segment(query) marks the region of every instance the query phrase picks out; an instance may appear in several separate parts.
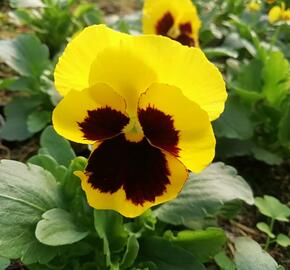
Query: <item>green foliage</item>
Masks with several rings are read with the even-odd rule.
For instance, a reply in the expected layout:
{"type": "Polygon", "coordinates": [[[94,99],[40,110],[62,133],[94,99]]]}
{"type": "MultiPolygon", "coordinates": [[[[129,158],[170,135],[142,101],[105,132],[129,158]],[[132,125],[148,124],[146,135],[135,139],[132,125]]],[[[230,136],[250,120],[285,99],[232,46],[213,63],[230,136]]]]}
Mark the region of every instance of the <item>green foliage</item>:
{"type": "Polygon", "coordinates": [[[236,252],[234,256],[234,260],[236,264],[238,270],[278,270],[279,268],[277,263],[271,256],[261,249],[258,243],[253,240],[249,238],[244,237],[240,237],[235,240],[235,244],[236,252]]]}
{"type": "Polygon", "coordinates": [[[201,220],[209,219],[218,214],[226,203],[235,200],[241,200],[249,204],[253,204],[254,201],[251,189],[248,185],[237,173],[235,169],[222,163],[215,163],[211,165],[200,174],[195,174],[191,173],[182,191],[176,199],[163,205],[153,212],[161,220],[168,223],[176,225],[184,225],[190,228],[199,227],[201,220]]]}
{"type": "Polygon", "coordinates": [[[3,160],[0,164],[0,217],[0,254],[1,256],[13,259],[21,258],[24,263],[29,264],[37,262],[44,263],[49,261],[57,255],[57,249],[41,244],[35,237],[34,232],[37,222],[41,219],[41,215],[48,210],[57,207],[61,207],[63,204],[61,195],[54,177],[49,173],[40,167],[33,165],[27,166],[21,163],[14,161],[3,160]]]}
{"type": "Polygon", "coordinates": [[[72,149],[69,142],[54,131],[53,127],[49,126],[43,132],[40,139],[40,143],[41,147],[39,151],[40,154],[47,154],[51,156],[61,165],[63,165],[67,167],[71,161],[71,160],[75,158],[75,154],[72,149]]]}
{"type": "Polygon", "coordinates": [[[49,61],[48,57],[49,55],[47,46],[43,45],[35,36],[26,34],[22,34],[24,35],[20,35],[13,40],[0,40],[0,57],[4,62],[18,73],[23,76],[36,78],[40,76],[49,65],[49,61]]]}
{"type": "Polygon", "coordinates": [[[89,232],[84,230],[80,227],[77,226],[71,214],[64,210],[59,208],[55,208],[47,211],[42,215],[42,219],[38,222],[36,227],[35,234],[36,238],[42,243],[46,245],[53,246],[57,246],[71,244],[77,242],[81,240],[87,236],[89,232]]]}
{"type": "Polygon", "coordinates": [[[258,223],[257,226],[258,229],[263,232],[267,235],[267,240],[265,246],[265,250],[267,250],[270,244],[274,242],[284,247],[290,246],[290,238],[282,233],[277,236],[273,233],[275,221],[285,222],[289,222],[290,212],[290,208],[286,205],[282,203],[274,197],[265,195],[263,198],[259,197],[255,197],[255,204],[258,209],[260,213],[270,218],[270,225],[263,222],[258,223]]]}
{"type": "Polygon", "coordinates": [[[262,214],[275,220],[281,221],[284,222],[289,222],[290,213],[290,209],[287,205],[283,204],[277,199],[276,198],[271,196],[266,195],[263,197],[264,198],[260,197],[255,198],[255,204],[256,206],[262,214]]]}
{"type": "Polygon", "coordinates": [[[182,248],[175,246],[172,242],[167,240],[160,237],[147,237],[141,240],[140,247],[140,252],[143,260],[153,265],[148,269],[169,270],[205,270],[202,264],[198,263],[192,255],[187,251],[182,248]]]}
{"type": "Polygon", "coordinates": [[[222,270],[235,270],[236,268],[234,263],[227,255],[224,251],[221,251],[221,252],[215,255],[214,258],[214,259],[217,264],[221,269],[222,270]]]}
{"type": "Polygon", "coordinates": [[[165,238],[169,240],[173,243],[185,249],[191,253],[199,262],[205,262],[209,260],[209,259],[220,251],[226,242],[227,240],[226,236],[223,230],[219,228],[209,228],[205,230],[188,231],[179,231],[175,237],[171,231],[166,232],[165,238]]]}

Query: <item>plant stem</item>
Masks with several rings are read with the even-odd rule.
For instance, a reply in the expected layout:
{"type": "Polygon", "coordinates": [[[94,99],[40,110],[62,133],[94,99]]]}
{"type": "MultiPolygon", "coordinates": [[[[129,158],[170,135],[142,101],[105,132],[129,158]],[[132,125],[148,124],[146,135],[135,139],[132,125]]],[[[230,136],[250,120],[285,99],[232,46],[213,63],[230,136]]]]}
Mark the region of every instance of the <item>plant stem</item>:
{"type": "Polygon", "coordinates": [[[276,43],[278,39],[280,33],[281,27],[281,25],[279,25],[276,29],[272,37],[269,50],[271,53],[275,44],[276,46],[276,43]]]}
{"type": "MultiPolygon", "coordinates": [[[[264,250],[267,251],[269,247],[271,240],[269,236],[267,236],[266,244],[265,245],[264,250]]],[[[275,221],[272,217],[270,224],[270,229],[271,233],[272,233],[275,221]]]]}

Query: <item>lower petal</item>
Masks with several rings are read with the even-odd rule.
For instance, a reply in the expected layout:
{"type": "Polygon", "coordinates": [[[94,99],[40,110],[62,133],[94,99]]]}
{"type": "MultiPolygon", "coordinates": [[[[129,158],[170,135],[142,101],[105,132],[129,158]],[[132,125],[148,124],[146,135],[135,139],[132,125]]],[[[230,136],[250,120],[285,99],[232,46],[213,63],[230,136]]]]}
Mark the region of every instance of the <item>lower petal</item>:
{"type": "Polygon", "coordinates": [[[90,157],[85,173],[78,172],[77,174],[82,180],[82,188],[86,193],[89,204],[96,209],[111,209],[119,212],[123,215],[129,217],[134,217],[140,215],[146,210],[154,205],[167,201],[176,197],[179,192],[182,188],[188,176],[186,168],[172,155],[150,145],[146,139],[137,143],[126,141],[124,134],[117,137],[104,141],[94,151],[90,157]]]}

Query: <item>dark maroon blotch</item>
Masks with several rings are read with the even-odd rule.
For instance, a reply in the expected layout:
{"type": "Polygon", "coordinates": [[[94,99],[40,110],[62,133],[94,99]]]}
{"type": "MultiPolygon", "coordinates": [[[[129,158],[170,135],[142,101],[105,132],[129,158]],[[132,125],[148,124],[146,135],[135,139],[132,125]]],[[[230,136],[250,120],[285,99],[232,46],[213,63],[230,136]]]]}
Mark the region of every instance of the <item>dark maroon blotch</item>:
{"type": "Polygon", "coordinates": [[[183,45],[190,46],[190,47],[194,47],[195,45],[194,39],[189,36],[185,34],[180,34],[175,40],[179,42],[183,45]]]}
{"type": "Polygon", "coordinates": [[[192,27],[190,23],[183,23],[185,24],[180,24],[179,27],[181,33],[184,34],[192,34],[192,27]]]}
{"type": "Polygon", "coordinates": [[[170,12],[166,12],[164,16],[157,22],[156,29],[156,33],[159,35],[167,36],[168,31],[169,31],[174,24],[174,19],[171,13],[170,12]]]}
{"type": "Polygon", "coordinates": [[[165,150],[178,157],[179,148],[177,147],[179,138],[179,132],[175,129],[174,124],[172,117],[155,108],[149,106],[148,108],[139,110],[138,114],[139,120],[143,130],[145,136],[149,139],[152,144],[165,150]]]}
{"type": "Polygon", "coordinates": [[[122,131],[123,127],[129,123],[129,118],[122,113],[107,106],[106,107],[88,111],[88,115],[83,122],[78,123],[79,126],[84,135],[84,138],[91,140],[101,140],[109,138],[118,134],[122,131]]]}
{"type": "Polygon", "coordinates": [[[100,145],[90,156],[86,170],[88,177],[88,181],[92,187],[106,193],[114,193],[122,187],[126,194],[126,198],[131,201],[136,205],[142,205],[147,201],[154,202],[156,197],[162,195],[166,190],[166,185],[170,183],[169,178],[170,174],[165,156],[160,149],[153,147],[145,138],[141,141],[137,143],[127,141],[123,134],[104,141],[100,145]]]}

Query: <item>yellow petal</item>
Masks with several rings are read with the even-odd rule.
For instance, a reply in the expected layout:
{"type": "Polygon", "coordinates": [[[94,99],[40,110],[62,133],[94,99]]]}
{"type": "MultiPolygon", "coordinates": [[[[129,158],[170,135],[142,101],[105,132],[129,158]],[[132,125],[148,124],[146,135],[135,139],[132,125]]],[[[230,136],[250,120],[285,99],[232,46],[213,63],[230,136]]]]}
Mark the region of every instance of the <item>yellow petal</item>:
{"type": "MultiPolygon", "coordinates": [[[[94,84],[97,82],[102,82],[108,84],[126,100],[127,108],[127,112],[132,116],[136,115],[138,101],[140,94],[145,91],[152,82],[156,80],[156,75],[153,67],[148,67],[142,56],[138,54],[138,50],[134,49],[131,41],[135,39],[132,36],[131,39],[123,42],[117,46],[109,46],[99,53],[98,56],[91,67],[90,78],[89,77],[90,84],[94,84]]],[[[142,46],[142,44],[138,44],[137,46],[142,46]]]]}
{"type": "Polygon", "coordinates": [[[110,86],[119,94],[124,97],[127,104],[127,111],[130,116],[136,113],[138,97],[143,92],[153,83],[165,83],[176,86],[183,91],[183,94],[196,103],[204,110],[208,113],[210,120],[216,119],[223,110],[226,97],[225,85],[221,74],[215,66],[209,62],[200,49],[183,46],[176,42],[165,37],[153,35],[131,36],[115,32],[103,26],[95,26],[91,28],[87,28],[82,32],[69,44],[56,69],[55,77],[58,89],[63,94],[72,89],[80,91],[88,85],[93,85],[97,83],[104,83],[110,86]],[[94,44],[91,49],[88,45],[90,42],[94,44]],[[87,50],[84,48],[88,46],[87,50]]]}
{"type": "Polygon", "coordinates": [[[103,25],[94,25],[86,28],[70,41],[63,54],[60,58],[56,66],[54,75],[56,88],[63,97],[65,95],[72,89],[80,91],[90,85],[88,79],[90,73],[91,65],[100,51],[109,46],[120,43],[120,40],[127,37],[127,35],[115,32],[103,25]]]}
{"type": "Polygon", "coordinates": [[[223,78],[218,69],[211,63],[208,60],[202,51],[198,48],[190,48],[186,46],[181,46],[176,42],[161,36],[139,36],[134,38],[134,46],[136,53],[142,56],[145,63],[155,71],[156,75],[155,83],[162,83],[172,85],[180,89],[187,98],[196,103],[205,111],[207,112],[211,121],[217,119],[224,109],[224,105],[227,95],[223,78]]]}
{"type": "MultiPolygon", "coordinates": [[[[82,185],[82,189],[85,191],[89,205],[96,209],[107,209],[114,210],[127,217],[133,218],[142,214],[148,209],[153,206],[167,201],[175,198],[181,190],[184,184],[188,177],[188,173],[185,167],[176,158],[169,154],[164,152],[165,157],[167,162],[167,166],[170,173],[169,179],[170,183],[166,185],[166,189],[164,193],[160,196],[156,197],[154,201],[146,201],[142,204],[135,205],[131,200],[128,200],[125,191],[123,187],[112,193],[108,192],[102,192],[98,189],[93,188],[91,184],[88,182],[88,178],[86,174],[82,172],[76,172],[75,174],[81,178],[82,185]]],[[[141,179],[136,178],[136,182],[137,181],[141,179]]],[[[146,169],[146,162],[144,165],[146,169]]],[[[130,167],[126,169],[130,169],[130,167]]]]}
{"type": "Polygon", "coordinates": [[[117,94],[107,85],[99,83],[83,90],[84,91],[70,91],[61,101],[56,107],[53,112],[53,126],[58,133],[64,137],[72,141],[85,144],[92,144],[97,140],[102,140],[120,133],[124,126],[122,123],[127,124],[129,120],[128,119],[125,112],[126,106],[124,99],[117,94]],[[98,109],[106,109],[113,114],[108,115],[103,113],[100,117],[97,122],[92,119],[94,122],[90,126],[89,133],[93,133],[93,135],[87,135],[82,123],[85,123],[89,116],[89,111],[97,112],[98,109]],[[122,117],[120,119],[116,117],[122,117]]]}
{"type": "Polygon", "coordinates": [[[277,6],[274,6],[274,7],[270,9],[268,16],[269,21],[270,23],[274,23],[278,21],[279,20],[280,20],[282,14],[282,10],[281,7],[277,6]]]}
{"type": "Polygon", "coordinates": [[[172,86],[161,84],[154,84],[141,96],[139,104],[139,119],[145,135],[150,141],[154,145],[175,154],[182,163],[189,169],[194,172],[199,172],[205,168],[213,159],[215,150],[215,140],[210,121],[207,114],[195,103],[186,98],[178,88],[172,86]],[[173,124],[169,129],[170,123],[169,119],[171,119],[173,124]],[[162,112],[163,116],[159,114],[162,112]]]}

